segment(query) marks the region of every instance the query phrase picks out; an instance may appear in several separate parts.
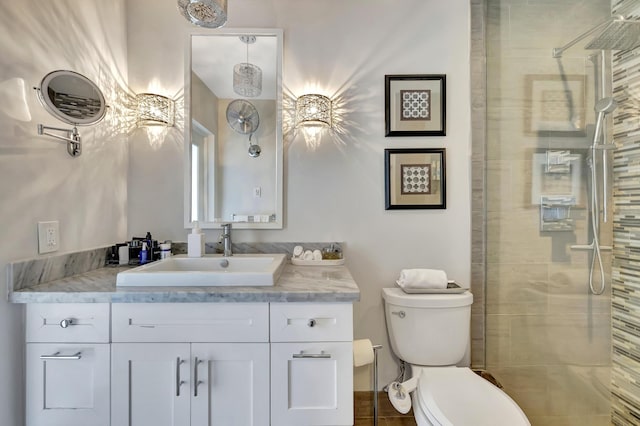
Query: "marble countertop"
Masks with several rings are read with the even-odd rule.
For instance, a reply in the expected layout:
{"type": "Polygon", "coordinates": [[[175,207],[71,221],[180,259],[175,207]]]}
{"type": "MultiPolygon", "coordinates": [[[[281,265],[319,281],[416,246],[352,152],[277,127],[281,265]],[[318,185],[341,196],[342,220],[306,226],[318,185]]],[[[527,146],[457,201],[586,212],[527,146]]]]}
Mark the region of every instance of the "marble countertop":
{"type": "Polygon", "coordinates": [[[116,275],[127,267],[105,267],[71,276],[42,283],[29,287],[17,289],[9,294],[9,301],[15,303],[129,303],[242,302],[352,302],[360,300],[360,290],[345,266],[298,266],[287,264],[275,286],[262,287],[116,287],[116,275]]]}

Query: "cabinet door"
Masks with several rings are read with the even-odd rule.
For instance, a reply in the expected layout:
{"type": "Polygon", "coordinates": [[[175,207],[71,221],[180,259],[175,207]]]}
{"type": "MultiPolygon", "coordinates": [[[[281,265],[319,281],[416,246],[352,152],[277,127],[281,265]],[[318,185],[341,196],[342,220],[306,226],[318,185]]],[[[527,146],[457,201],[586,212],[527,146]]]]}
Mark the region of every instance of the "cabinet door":
{"type": "Polygon", "coordinates": [[[190,345],[183,343],[147,343],[143,344],[129,343],[113,343],[112,348],[112,408],[112,425],[117,426],[184,426],[190,423],[190,345]]]}
{"type": "Polygon", "coordinates": [[[352,342],[314,342],[310,343],[271,343],[271,424],[280,426],[345,425],[353,425],[353,395],[352,342]]]}
{"type": "Polygon", "coordinates": [[[26,347],[26,426],[109,426],[109,344],[46,344],[28,343],[26,347]]]}
{"type": "Polygon", "coordinates": [[[197,344],[193,343],[192,350],[193,383],[191,388],[192,400],[191,426],[269,426],[269,343],[228,343],[197,344]]]}

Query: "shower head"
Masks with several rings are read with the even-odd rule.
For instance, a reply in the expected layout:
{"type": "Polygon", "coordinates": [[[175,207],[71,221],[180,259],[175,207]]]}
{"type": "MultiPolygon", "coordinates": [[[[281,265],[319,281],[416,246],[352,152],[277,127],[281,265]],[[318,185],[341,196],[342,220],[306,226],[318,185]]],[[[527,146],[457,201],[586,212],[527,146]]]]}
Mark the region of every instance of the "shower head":
{"type": "Polygon", "coordinates": [[[636,47],[640,46],[640,20],[628,19],[622,16],[614,16],[585,32],[563,46],[552,50],[552,57],[557,58],[562,57],[563,52],[587,37],[596,34],[589,43],[584,46],[585,49],[596,50],[630,50],[636,47]]]}
{"type": "Polygon", "coordinates": [[[617,103],[614,98],[610,97],[606,97],[599,100],[595,103],[594,110],[598,113],[608,114],[614,111],[617,107],[617,103]]]}
{"type": "Polygon", "coordinates": [[[594,109],[598,114],[596,122],[592,145],[594,148],[598,146],[597,142],[598,142],[602,128],[602,124],[604,120],[605,115],[610,113],[614,111],[617,107],[617,103],[614,98],[610,97],[606,97],[599,100],[595,103],[594,109]]]}
{"type": "Polygon", "coordinates": [[[617,16],[605,25],[603,30],[596,35],[585,47],[585,49],[594,50],[630,50],[640,45],[640,21],[626,19],[622,16],[617,16]]]}

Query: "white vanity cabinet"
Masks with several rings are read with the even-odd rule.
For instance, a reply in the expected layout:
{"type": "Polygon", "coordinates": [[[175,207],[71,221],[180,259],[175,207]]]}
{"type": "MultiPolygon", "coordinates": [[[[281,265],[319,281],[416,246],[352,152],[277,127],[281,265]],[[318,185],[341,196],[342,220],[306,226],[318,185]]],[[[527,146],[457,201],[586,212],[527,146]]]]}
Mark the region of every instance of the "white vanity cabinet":
{"type": "Polygon", "coordinates": [[[109,320],[109,304],[31,304],[27,305],[26,324],[26,426],[110,426],[110,394],[109,389],[110,369],[109,320]]]}
{"type": "Polygon", "coordinates": [[[26,426],[340,426],[353,424],[353,324],[351,303],[233,303],[39,303],[27,305],[27,401],[26,426]]]}
{"type": "Polygon", "coordinates": [[[353,326],[352,304],[292,303],[272,304],[270,314],[271,342],[271,424],[275,426],[353,425],[353,326]]]}
{"type": "Polygon", "coordinates": [[[113,425],[150,426],[213,426],[218,425],[269,426],[269,353],[268,304],[243,304],[239,303],[217,304],[152,304],[113,304],[112,383],[112,413],[113,425]]]}

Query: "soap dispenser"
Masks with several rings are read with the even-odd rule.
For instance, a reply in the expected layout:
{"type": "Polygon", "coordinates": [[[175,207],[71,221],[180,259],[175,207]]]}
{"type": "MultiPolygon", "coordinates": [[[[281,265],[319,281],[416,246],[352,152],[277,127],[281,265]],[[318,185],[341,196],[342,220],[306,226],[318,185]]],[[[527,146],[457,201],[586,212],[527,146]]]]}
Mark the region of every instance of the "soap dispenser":
{"type": "Polygon", "coordinates": [[[188,235],[187,257],[203,257],[205,250],[205,243],[204,234],[200,228],[197,221],[193,223],[192,233],[188,235]]]}
{"type": "Polygon", "coordinates": [[[140,252],[140,263],[141,265],[145,264],[149,262],[149,258],[148,254],[149,254],[147,242],[143,242],[142,248],[140,252]]]}

